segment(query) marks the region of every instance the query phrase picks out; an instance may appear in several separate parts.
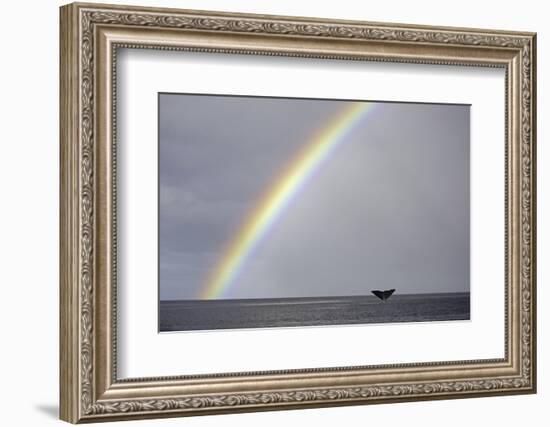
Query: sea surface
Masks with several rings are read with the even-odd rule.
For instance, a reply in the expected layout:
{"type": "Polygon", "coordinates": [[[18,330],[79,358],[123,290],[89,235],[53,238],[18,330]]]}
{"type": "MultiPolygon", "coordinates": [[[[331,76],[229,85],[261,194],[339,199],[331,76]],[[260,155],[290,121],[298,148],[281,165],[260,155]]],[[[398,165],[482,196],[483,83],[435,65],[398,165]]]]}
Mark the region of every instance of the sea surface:
{"type": "Polygon", "coordinates": [[[177,331],[278,327],[308,326],[383,323],[470,320],[470,293],[440,293],[438,294],[395,294],[385,302],[373,296],[304,298],[217,300],[178,300],[160,301],[159,310],[160,332],[177,331]]]}

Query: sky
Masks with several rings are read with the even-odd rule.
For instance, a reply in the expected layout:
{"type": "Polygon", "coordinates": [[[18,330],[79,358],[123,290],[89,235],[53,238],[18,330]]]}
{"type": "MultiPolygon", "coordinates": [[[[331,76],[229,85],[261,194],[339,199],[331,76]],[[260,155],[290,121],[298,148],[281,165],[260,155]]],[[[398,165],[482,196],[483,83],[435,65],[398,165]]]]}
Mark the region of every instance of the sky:
{"type": "Polygon", "coordinates": [[[201,299],[206,297],[220,299],[307,297],[369,295],[371,290],[395,288],[397,293],[468,292],[470,284],[469,160],[470,106],[459,105],[376,102],[320,165],[278,214],[262,237],[243,257],[236,272],[215,292],[207,292],[213,273],[228,256],[227,248],[239,233],[246,219],[300,151],[314,140],[343,111],[350,108],[350,101],[178,94],[159,94],[159,219],[160,299],[201,299]]]}

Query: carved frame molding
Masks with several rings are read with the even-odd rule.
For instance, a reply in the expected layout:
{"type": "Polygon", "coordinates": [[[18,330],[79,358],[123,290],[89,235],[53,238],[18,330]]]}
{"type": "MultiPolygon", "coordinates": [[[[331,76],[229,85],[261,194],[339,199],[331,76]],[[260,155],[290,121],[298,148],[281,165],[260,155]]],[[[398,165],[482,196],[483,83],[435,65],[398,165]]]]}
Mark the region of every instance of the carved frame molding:
{"type": "Polygon", "coordinates": [[[533,393],[536,387],[535,290],[535,34],[495,31],[281,17],[85,4],[71,4],[61,8],[61,272],[61,419],[76,422],[335,405],[448,398],[511,393],[533,393]],[[125,381],[116,379],[116,187],[113,176],[116,170],[115,130],[116,126],[116,49],[121,47],[183,50],[399,62],[504,67],[507,73],[506,186],[506,336],[505,359],[374,367],[355,367],[166,378],[148,378],[125,381]],[[192,387],[202,385],[200,394],[192,387]]]}

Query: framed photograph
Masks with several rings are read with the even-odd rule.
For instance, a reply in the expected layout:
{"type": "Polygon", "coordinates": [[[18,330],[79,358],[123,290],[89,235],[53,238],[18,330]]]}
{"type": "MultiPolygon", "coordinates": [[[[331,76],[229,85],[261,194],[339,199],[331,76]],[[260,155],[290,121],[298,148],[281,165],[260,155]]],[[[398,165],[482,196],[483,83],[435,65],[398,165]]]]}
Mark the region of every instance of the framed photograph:
{"type": "Polygon", "coordinates": [[[536,392],[535,34],[529,33],[104,5],[73,4],[61,7],[61,214],[60,353],[61,419],[74,423],[84,422],[527,393],[536,392]]]}
{"type": "Polygon", "coordinates": [[[470,298],[469,105],[250,96],[159,93],[159,258],[160,332],[198,330],[405,322],[426,322],[470,319],[470,298]]]}

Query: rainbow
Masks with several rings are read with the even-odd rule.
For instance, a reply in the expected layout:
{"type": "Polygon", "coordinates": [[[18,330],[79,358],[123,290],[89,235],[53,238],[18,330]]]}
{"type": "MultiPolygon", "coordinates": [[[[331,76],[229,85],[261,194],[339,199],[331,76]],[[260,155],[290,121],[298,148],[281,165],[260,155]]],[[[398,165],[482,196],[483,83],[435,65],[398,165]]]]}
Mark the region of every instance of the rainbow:
{"type": "Polygon", "coordinates": [[[208,277],[200,297],[204,299],[220,298],[235,280],[247,260],[257,246],[273,227],[290,203],[298,194],[308,181],[330,156],[347,138],[373,109],[376,103],[358,102],[352,104],[337,116],[326,126],[312,137],[310,141],[294,158],[279,177],[269,186],[267,191],[245,219],[238,231],[223,252],[223,257],[208,277]]]}

